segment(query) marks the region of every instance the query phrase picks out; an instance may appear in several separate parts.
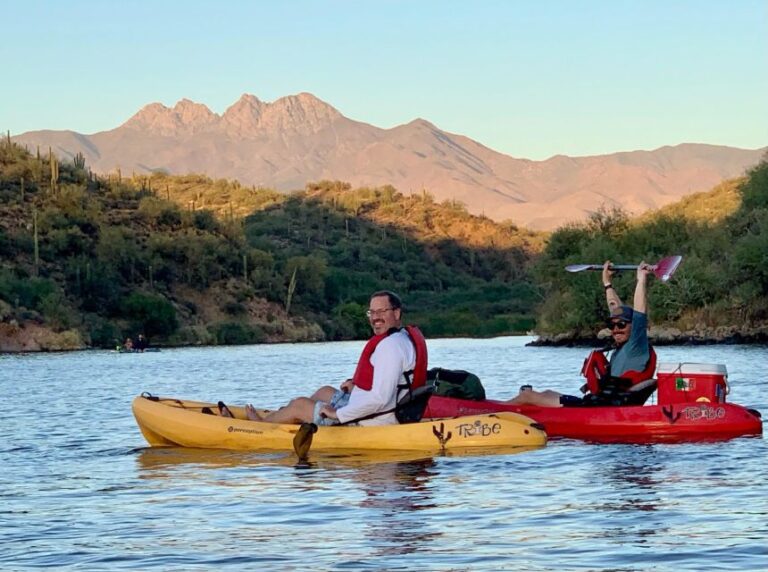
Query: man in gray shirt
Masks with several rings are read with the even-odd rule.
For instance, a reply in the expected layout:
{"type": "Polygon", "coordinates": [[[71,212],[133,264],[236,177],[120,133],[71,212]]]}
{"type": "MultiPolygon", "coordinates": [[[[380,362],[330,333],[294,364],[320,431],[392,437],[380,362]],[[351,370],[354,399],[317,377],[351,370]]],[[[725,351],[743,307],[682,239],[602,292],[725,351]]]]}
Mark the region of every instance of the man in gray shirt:
{"type": "Polygon", "coordinates": [[[622,404],[631,401],[629,394],[621,395],[621,391],[626,389],[640,378],[649,379],[653,377],[655,362],[654,355],[647,336],[647,276],[653,269],[643,261],[637,268],[637,279],[632,307],[623,304],[610,281],[614,273],[610,261],[606,261],[603,266],[602,278],[609,310],[607,325],[611,331],[614,346],[608,367],[607,384],[607,391],[587,394],[584,398],[564,394],[551,390],[537,391],[528,386],[523,386],[518,396],[507,401],[507,403],[521,405],[527,404],[548,407],[622,404]],[[618,383],[626,377],[632,378],[622,385],[618,383]]]}

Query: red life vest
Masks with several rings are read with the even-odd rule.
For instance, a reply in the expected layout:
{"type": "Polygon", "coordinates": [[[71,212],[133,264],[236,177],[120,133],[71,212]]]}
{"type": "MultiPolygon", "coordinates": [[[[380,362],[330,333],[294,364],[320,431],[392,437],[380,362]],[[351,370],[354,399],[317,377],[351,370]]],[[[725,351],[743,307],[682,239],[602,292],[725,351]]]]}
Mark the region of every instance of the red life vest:
{"type": "MultiPolygon", "coordinates": [[[[427,374],[427,363],[428,359],[426,341],[423,335],[416,326],[404,326],[415,349],[416,358],[414,369],[404,373],[408,383],[408,388],[413,389],[425,385],[427,374]]],[[[391,334],[400,331],[393,327],[387,333],[376,335],[369,339],[362,352],[352,379],[355,386],[366,391],[371,390],[373,382],[374,369],[370,359],[379,343],[391,334]]]]}
{"type": "MultiPolygon", "coordinates": [[[[611,378],[610,371],[610,364],[605,354],[606,350],[593,350],[585,360],[581,373],[587,380],[586,386],[588,390],[592,395],[596,395],[600,393],[603,383],[607,381],[611,378]]],[[[644,369],[640,371],[634,370],[625,371],[618,379],[628,380],[630,383],[630,387],[648,379],[652,378],[655,372],[657,360],[656,353],[653,347],[649,345],[649,359],[644,369]]]]}

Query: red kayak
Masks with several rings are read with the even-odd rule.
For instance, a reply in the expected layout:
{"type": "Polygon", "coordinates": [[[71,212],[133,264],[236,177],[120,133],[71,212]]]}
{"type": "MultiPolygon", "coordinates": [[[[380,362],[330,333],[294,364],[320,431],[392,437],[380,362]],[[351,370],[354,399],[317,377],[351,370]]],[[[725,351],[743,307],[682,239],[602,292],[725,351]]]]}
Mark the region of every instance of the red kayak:
{"type": "Polygon", "coordinates": [[[481,401],[458,399],[432,395],[423,416],[428,418],[451,417],[503,411],[510,411],[527,416],[542,424],[550,438],[571,438],[607,442],[667,442],[719,440],[742,436],[762,434],[762,420],[758,411],[724,401],[728,392],[727,376],[724,366],[703,364],[659,364],[658,376],[658,405],[569,407],[543,407],[531,405],[511,405],[502,401],[488,400],[481,401]]]}

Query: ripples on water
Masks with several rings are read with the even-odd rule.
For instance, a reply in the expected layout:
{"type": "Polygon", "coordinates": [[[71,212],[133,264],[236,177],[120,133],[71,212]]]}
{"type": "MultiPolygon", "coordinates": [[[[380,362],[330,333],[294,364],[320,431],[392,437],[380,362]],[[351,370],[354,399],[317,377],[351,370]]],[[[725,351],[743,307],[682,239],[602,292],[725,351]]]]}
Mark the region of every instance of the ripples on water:
{"type": "MultiPolygon", "coordinates": [[[[361,346],[358,342],[169,350],[145,355],[98,352],[0,357],[0,387],[4,405],[0,428],[0,569],[19,570],[51,566],[93,570],[119,569],[202,570],[248,566],[258,570],[768,570],[768,499],[764,438],[743,438],[721,443],[649,445],[596,445],[567,440],[553,441],[544,449],[495,455],[421,457],[312,455],[310,465],[298,467],[291,454],[146,448],[130,412],[130,399],[142,391],[190,398],[278,406],[290,396],[311,392],[317,385],[349,377],[361,346]]],[[[492,397],[512,397],[523,382],[573,393],[580,383],[577,375],[586,351],[579,349],[523,347],[528,338],[501,338],[489,340],[437,340],[430,342],[431,364],[477,371],[492,397]]],[[[659,360],[726,363],[732,388],[731,400],[768,412],[765,390],[768,349],[759,346],[661,347],[659,360]]]]}

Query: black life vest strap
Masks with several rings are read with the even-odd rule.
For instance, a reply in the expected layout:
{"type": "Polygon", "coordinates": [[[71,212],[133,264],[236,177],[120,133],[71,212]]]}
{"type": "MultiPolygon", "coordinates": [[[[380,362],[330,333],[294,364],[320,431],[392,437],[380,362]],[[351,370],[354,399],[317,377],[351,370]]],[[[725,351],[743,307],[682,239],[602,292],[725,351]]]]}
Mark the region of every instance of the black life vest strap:
{"type": "MultiPolygon", "coordinates": [[[[397,412],[401,410],[411,403],[418,395],[414,396],[414,392],[409,392],[409,400],[402,400],[397,403],[395,407],[387,410],[370,414],[338,424],[340,426],[353,424],[388,414],[397,412]]],[[[434,386],[424,386],[425,391],[421,394],[428,394],[429,397],[434,390],[434,386]]]]}

